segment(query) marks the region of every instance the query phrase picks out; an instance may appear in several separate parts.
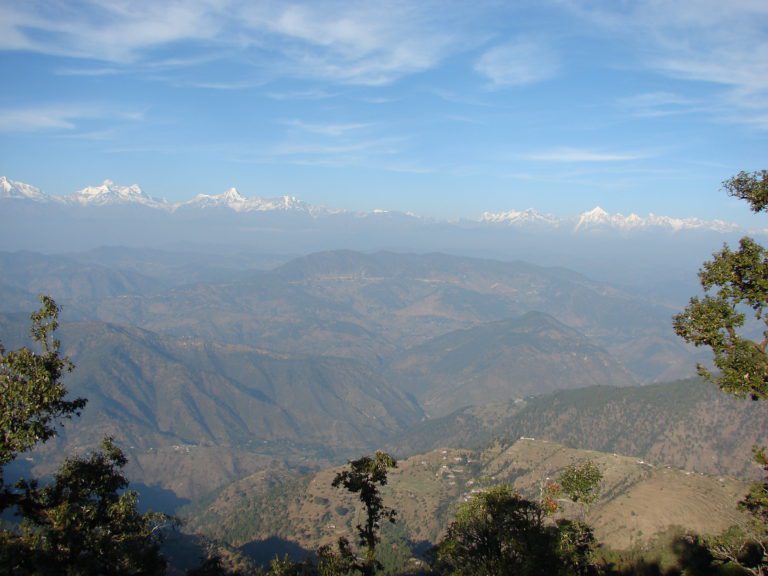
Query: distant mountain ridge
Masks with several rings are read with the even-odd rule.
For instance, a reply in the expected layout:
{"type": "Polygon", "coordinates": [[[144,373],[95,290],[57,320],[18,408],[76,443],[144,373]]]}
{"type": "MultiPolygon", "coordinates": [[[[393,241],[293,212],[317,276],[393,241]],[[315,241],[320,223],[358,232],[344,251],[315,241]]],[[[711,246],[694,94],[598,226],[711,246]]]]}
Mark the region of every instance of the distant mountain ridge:
{"type": "MultiPolygon", "coordinates": [[[[302,467],[330,458],[345,458],[369,450],[423,419],[423,411],[412,398],[392,385],[368,365],[354,359],[281,354],[243,345],[224,345],[191,338],[171,338],[138,328],[97,322],[64,322],[61,327],[62,352],[73,359],[77,368],[65,381],[71,395],[88,398],[88,406],[75,425],[65,425],[57,438],[30,457],[42,474],[50,472],[51,464],[66,453],[93,447],[105,434],[115,438],[129,453],[133,480],[173,490],[180,497],[198,497],[244,473],[252,473],[264,459],[290,460],[297,454],[302,467]],[[178,465],[194,472],[191,478],[178,479],[178,465]]],[[[0,313],[0,341],[11,350],[28,344],[26,315],[0,313]]]]}
{"type": "MultiPolygon", "coordinates": [[[[237,213],[262,212],[283,212],[309,215],[314,218],[336,215],[344,215],[360,217],[381,216],[396,214],[406,218],[431,220],[410,213],[382,210],[357,212],[309,204],[289,195],[274,197],[246,197],[233,187],[220,194],[199,194],[190,200],[173,203],[146,194],[137,184],[121,186],[108,179],[98,186],[89,186],[66,196],[55,196],[46,194],[36,187],[1,176],[0,181],[0,200],[30,201],[42,204],[55,204],[63,206],[95,207],[136,205],[172,213],[196,209],[227,209],[237,213]]],[[[527,228],[532,227],[567,229],[577,232],[599,229],[609,229],[627,232],[656,229],[663,229],[675,232],[701,230],[722,233],[738,232],[742,228],[737,224],[720,220],[706,220],[694,217],[677,218],[650,213],[646,218],[633,213],[625,216],[620,213],[611,214],[598,206],[577,216],[563,217],[542,213],[532,208],[523,211],[483,212],[476,221],[482,224],[492,224],[527,228]]]]}
{"type": "Polygon", "coordinates": [[[559,322],[549,314],[533,311],[519,317],[493,322],[448,333],[409,349],[394,360],[390,379],[416,396],[431,416],[444,415],[458,408],[495,401],[499,402],[554,390],[602,384],[624,386],[635,384],[635,378],[603,349],[593,344],[581,333],[559,322]]]}

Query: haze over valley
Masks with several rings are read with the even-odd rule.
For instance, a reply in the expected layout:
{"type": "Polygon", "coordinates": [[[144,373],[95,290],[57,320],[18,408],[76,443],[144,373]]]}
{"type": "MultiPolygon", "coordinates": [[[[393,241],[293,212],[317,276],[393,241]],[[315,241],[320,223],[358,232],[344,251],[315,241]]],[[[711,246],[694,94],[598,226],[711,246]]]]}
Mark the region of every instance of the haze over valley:
{"type": "MultiPolygon", "coordinates": [[[[91,445],[108,433],[130,448],[134,481],[173,491],[179,499],[198,498],[228,482],[272,464],[312,466],[332,462],[385,445],[421,423],[472,406],[511,402],[560,390],[600,386],[629,387],[693,376],[696,362],[707,358],[679,340],[669,328],[675,307],[641,290],[630,291],[564,268],[441,253],[335,250],[297,256],[258,252],[257,245],[242,244],[237,250],[215,245],[201,254],[192,243],[184,247],[104,247],[73,253],[64,242],[65,253],[22,251],[1,253],[3,341],[8,348],[25,343],[26,317],[40,293],[52,294],[63,307],[62,348],[79,367],[70,380],[72,393],[89,397],[91,406],[77,427],[66,427],[58,442],[70,447],[91,445]],[[200,467],[210,470],[180,481],[173,472],[178,462],[194,453],[200,467]]],[[[306,212],[271,206],[250,219],[251,229],[263,234],[291,236],[306,212]]],[[[89,209],[95,220],[112,218],[130,227],[133,210],[155,210],[151,207],[103,202],[89,209]]],[[[609,229],[594,230],[610,251],[613,237],[655,254],[644,232],[609,229]]],[[[39,198],[30,195],[1,200],[21,229],[24,210],[40,209],[39,198]]],[[[196,233],[208,237],[221,218],[246,214],[205,210],[194,221],[196,233]]],[[[60,226],[80,231],[92,222],[73,223],[82,207],[78,204],[57,215],[60,226]]],[[[534,238],[512,225],[499,231],[535,250],[534,238]]],[[[668,244],[691,242],[699,230],[666,231],[668,244]]],[[[695,238],[702,248],[729,236],[723,228],[695,238]]],[[[484,232],[443,222],[446,236],[484,232]]],[[[672,458],[675,465],[715,471],[704,459],[688,462],[672,458]]],[[[381,224],[393,240],[400,232],[398,219],[381,224]]],[[[744,451],[738,466],[746,474],[749,453],[744,451]]],[[[557,229],[547,229],[541,238],[558,234],[557,229]]],[[[52,200],[53,209],[62,210],[62,202],[52,200]]],[[[492,438],[478,429],[476,438],[492,438]]]]}

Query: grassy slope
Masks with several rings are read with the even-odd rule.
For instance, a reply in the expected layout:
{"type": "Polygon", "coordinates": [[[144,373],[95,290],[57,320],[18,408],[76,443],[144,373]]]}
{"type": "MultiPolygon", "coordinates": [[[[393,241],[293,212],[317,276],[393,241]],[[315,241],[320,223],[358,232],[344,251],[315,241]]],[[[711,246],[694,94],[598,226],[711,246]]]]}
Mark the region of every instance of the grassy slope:
{"type": "MultiPolygon", "coordinates": [[[[412,541],[435,541],[450,521],[457,505],[483,486],[504,482],[512,483],[522,493],[532,498],[538,497],[540,485],[547,477],[553,478],[567,465],[587,459],[596,461],[605,474],[602,499],[590,510],[588,518],[595,526],[598,537],[612,547],[624,548],[648,538],[674,524],[704,533],[715,533],[742,519],[735,504],[747,489],[747,483],[727,477],[719,478],[663,467],[655,467],[632,457],[572,449],[556,443],[535,440],[521,440],[509,446],[498,444],[482,452],[444,448],[406,459],[390,475],[390,481],[384,492],[386,503],[397,509],[399,519],[412,541]]],[[[245,479],[228,487],[215,499],[191,514],[189,526],[235,545],[243,545],[275,535],[298,542],[303,547],[310,549],[344,535],[354,539],[354,526],[363,516],[354,498],[331,487],[332,478],[340,468],[324,470],[314,475],[268,485],[259,477],[245,479]]]]}

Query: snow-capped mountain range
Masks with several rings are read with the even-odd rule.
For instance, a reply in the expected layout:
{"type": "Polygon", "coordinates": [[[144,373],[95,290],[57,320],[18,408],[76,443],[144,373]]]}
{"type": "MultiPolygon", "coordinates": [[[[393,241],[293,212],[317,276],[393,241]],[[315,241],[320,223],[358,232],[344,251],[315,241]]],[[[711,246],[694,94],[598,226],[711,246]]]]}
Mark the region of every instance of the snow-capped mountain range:
{"type": "Polygon", "coordinates": [[[124,186],[119,185],[110,180],[105,180],[100,186],[89,186],[66,196],[54,196],[45,194],[37,188],[27,184],[11,180],[3,176],[0,180],[0,199],[28,200],[40,203],[54,203],[87,207],[123,205],[140,205],[172,212],[180,209],[199,208],[227,208],[237,212],[270,211],[285,211],[304,212],[314,215],[341,212],[340,210],[334,210],[308,204],[292,196],[284,196],[272,198],[246,197],[239,193],[236,188],[231,188],[222,194],[216,195],[199,194],[189,201],[174,203],[147,195],[138,185],[124,186]]]}
{"type": "MultiPolygon", "coordinates": [[[[66,196],[52,196],[31,185],[9,179],[3,176],[0,179],[0,200],[27,201],[43,204],[56,204],[66,206],[95,207],[129,205],[137,205],[169,212],[212,209],[228,209],[238,213],[259,212],[281,212],[302,213],[315,217],[337,214],[347,214],[366,217],[392,213],[382,210],[375,210],[365,213],[355,213],[308,204],[291,195],[268,198],[243,196],[234,187],[219,195],[199,194],[192,199],[184,202],[173,203],[146,195],[138,185],[120,186],[108,179],[98,186],[90,186],[66,196]]],[[[740,225],[720,220],[705,220],[697,218],[677,218],[652,214],[645,217],[632,213],[627,216],[618,213],[610,214],[598,206],[591,210],[574,217],[563,217],[542,213],[534,209],[482,213],[478,221],[483,224],[530,228],[555,228],[564,230],[583,231],[593,229],[613,229],[623,231],[662,229],[678,232],[690,230],[701,230],[725,233],[741,231],[740,225]]],[[[412,218],[419,218],[411,213],[403,215],[412,218]]]]}
{"type": "Polygon", "coordinates": [[[626,216],[619,213],[611,214],[598,206],[576,217],[562,218],[549,214],[544,214],[532,209],[521,211],[513,211],[494,213],[486,212],[482,214],[480,220],[488,223],[524,226],[535,226],[540,225],[560,228],[571,227],[576,231],[599,228],[609,228],[627,231],[657,228],[669,229],[677,232],[687,230],[708,230],[725,233],[737,232],[741,229],[740,225],[720,220],[705,220],[698,218],[678,218],[657,215],[650,213],[646,218],[633,213],[626,216]]]}
{"type": "Polygon", "coordinates": [[[189,201],[171,205],[171,210],[184,209],[228,208],[236,212],[255,212],[284,211],[301,212],[316,216],[342,212],[341,210],[334,210],[312,205],[302,201],[293,196],[284,196],[271,198],[251,197],[246,197],[240,194],[234,187],[221,194],[215,195],[199,194],[189,201]]]}

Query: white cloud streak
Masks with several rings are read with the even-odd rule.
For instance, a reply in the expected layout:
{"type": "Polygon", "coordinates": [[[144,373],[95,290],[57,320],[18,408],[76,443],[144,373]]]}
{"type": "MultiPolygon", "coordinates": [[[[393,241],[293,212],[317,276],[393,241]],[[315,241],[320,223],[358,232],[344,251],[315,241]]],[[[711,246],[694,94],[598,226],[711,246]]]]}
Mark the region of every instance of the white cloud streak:
{"type": "Polygon", "coordinates": [[[41,1],[16,2],[0,5],[0,50],[25,50],[55,55],[119,63],[129,63],[139,60],[142,51],[182,40],[212,40],[222,31],[223,21],[221,11],[227,4],[226,0],[171,0],[164,2],[139,1],[128,3],[121,0],[83,0],[72,4],[41,1]]]}
{"type": "Polygon", "coordinates": [[[142,119],[144,113],[119,111],[97,104],[67,104],[65,105],[50,105],[30,107],[21,107],[0,109],[0,133],[16,133],[50,131],[72,131],[77,129],[82,121],[93,119],[108,119],[130,121],[137,121],[142,119]]]}
{"type": "Polygon", "coordinates": [[[266,0],[256,3],[243,0],[171,0],[160,2],[149,0],[81,0],[71,5],[42,0],[0,4],[0,50],[23,50],[61,56],[88,59],[125,66],[138,65],[151,61],[152,51],[173,44],[185,43],[215,51],[221,49],[234,51],[275,75],[322,79],[342,83],[365,85],[388,84],[404,76],[428,70],[441,62],[444,58],[472,42],[471,35],[451,32],[446,20],[460,20],[456,14],[463,11],[462,3],[395,0],[373,3],[351,3],[329,0],[298,4],[266,0]]]}
{"type": "Polygon", "coordinates": [[[707,112],[707,108],[702,102],[687,98],[677,94],[668,92],[648,92],[622,98],[618,101],[619,106],[631,111],[635,116],[644,117],[660,117],[699,112],[707,112]]]}
{"type": "Polygon", "coordinates": [[[539,41],[525,39],[511,42],[496,46],[485,52],[478,60],[475,65],[475,71],[490,80],[492,85],[497,87],[512,86],[519,86],[537,83],[548,79],[556,75],[559,69],[559,59],[555,51],[547,45],[539,41]]]}
{"type": "Polygon", "coordinates": [[[335,137],[342,136],[348,133],[362,130],[371,126],[371,124],[365,123],[342,123],[338,124],[328,123],[309,123],[295,119],[282,121],[281,123],[287,126],[306,132],[326,136],[335,137]]]}
{"type": "Polygon", "coordinates": [[[763,0],[732,0],[725,2],[718,0],[630,0],[626,2],[607,3],[597,5],[591,2],[572,3],[566,4],[583,20],[625,42],[632,47],[641,65],[674,78],[705,83],[722,89],[714,100],[707,104],[710,111],[721,119],[749,122],[751,117],[758,121],[768,114],[768,3],[763,0]]]}
{"type": "Polygon", "coordinates": [[[520,157],[524,159],[536,161],[577,163],[578,162],[592,163],[599,162],[619,162],[637,160],[647,157],[647,155],[632,153],[624,153],[606,152],[580,148],[568,148],[566,147],[525,154],[520,157]]]}

